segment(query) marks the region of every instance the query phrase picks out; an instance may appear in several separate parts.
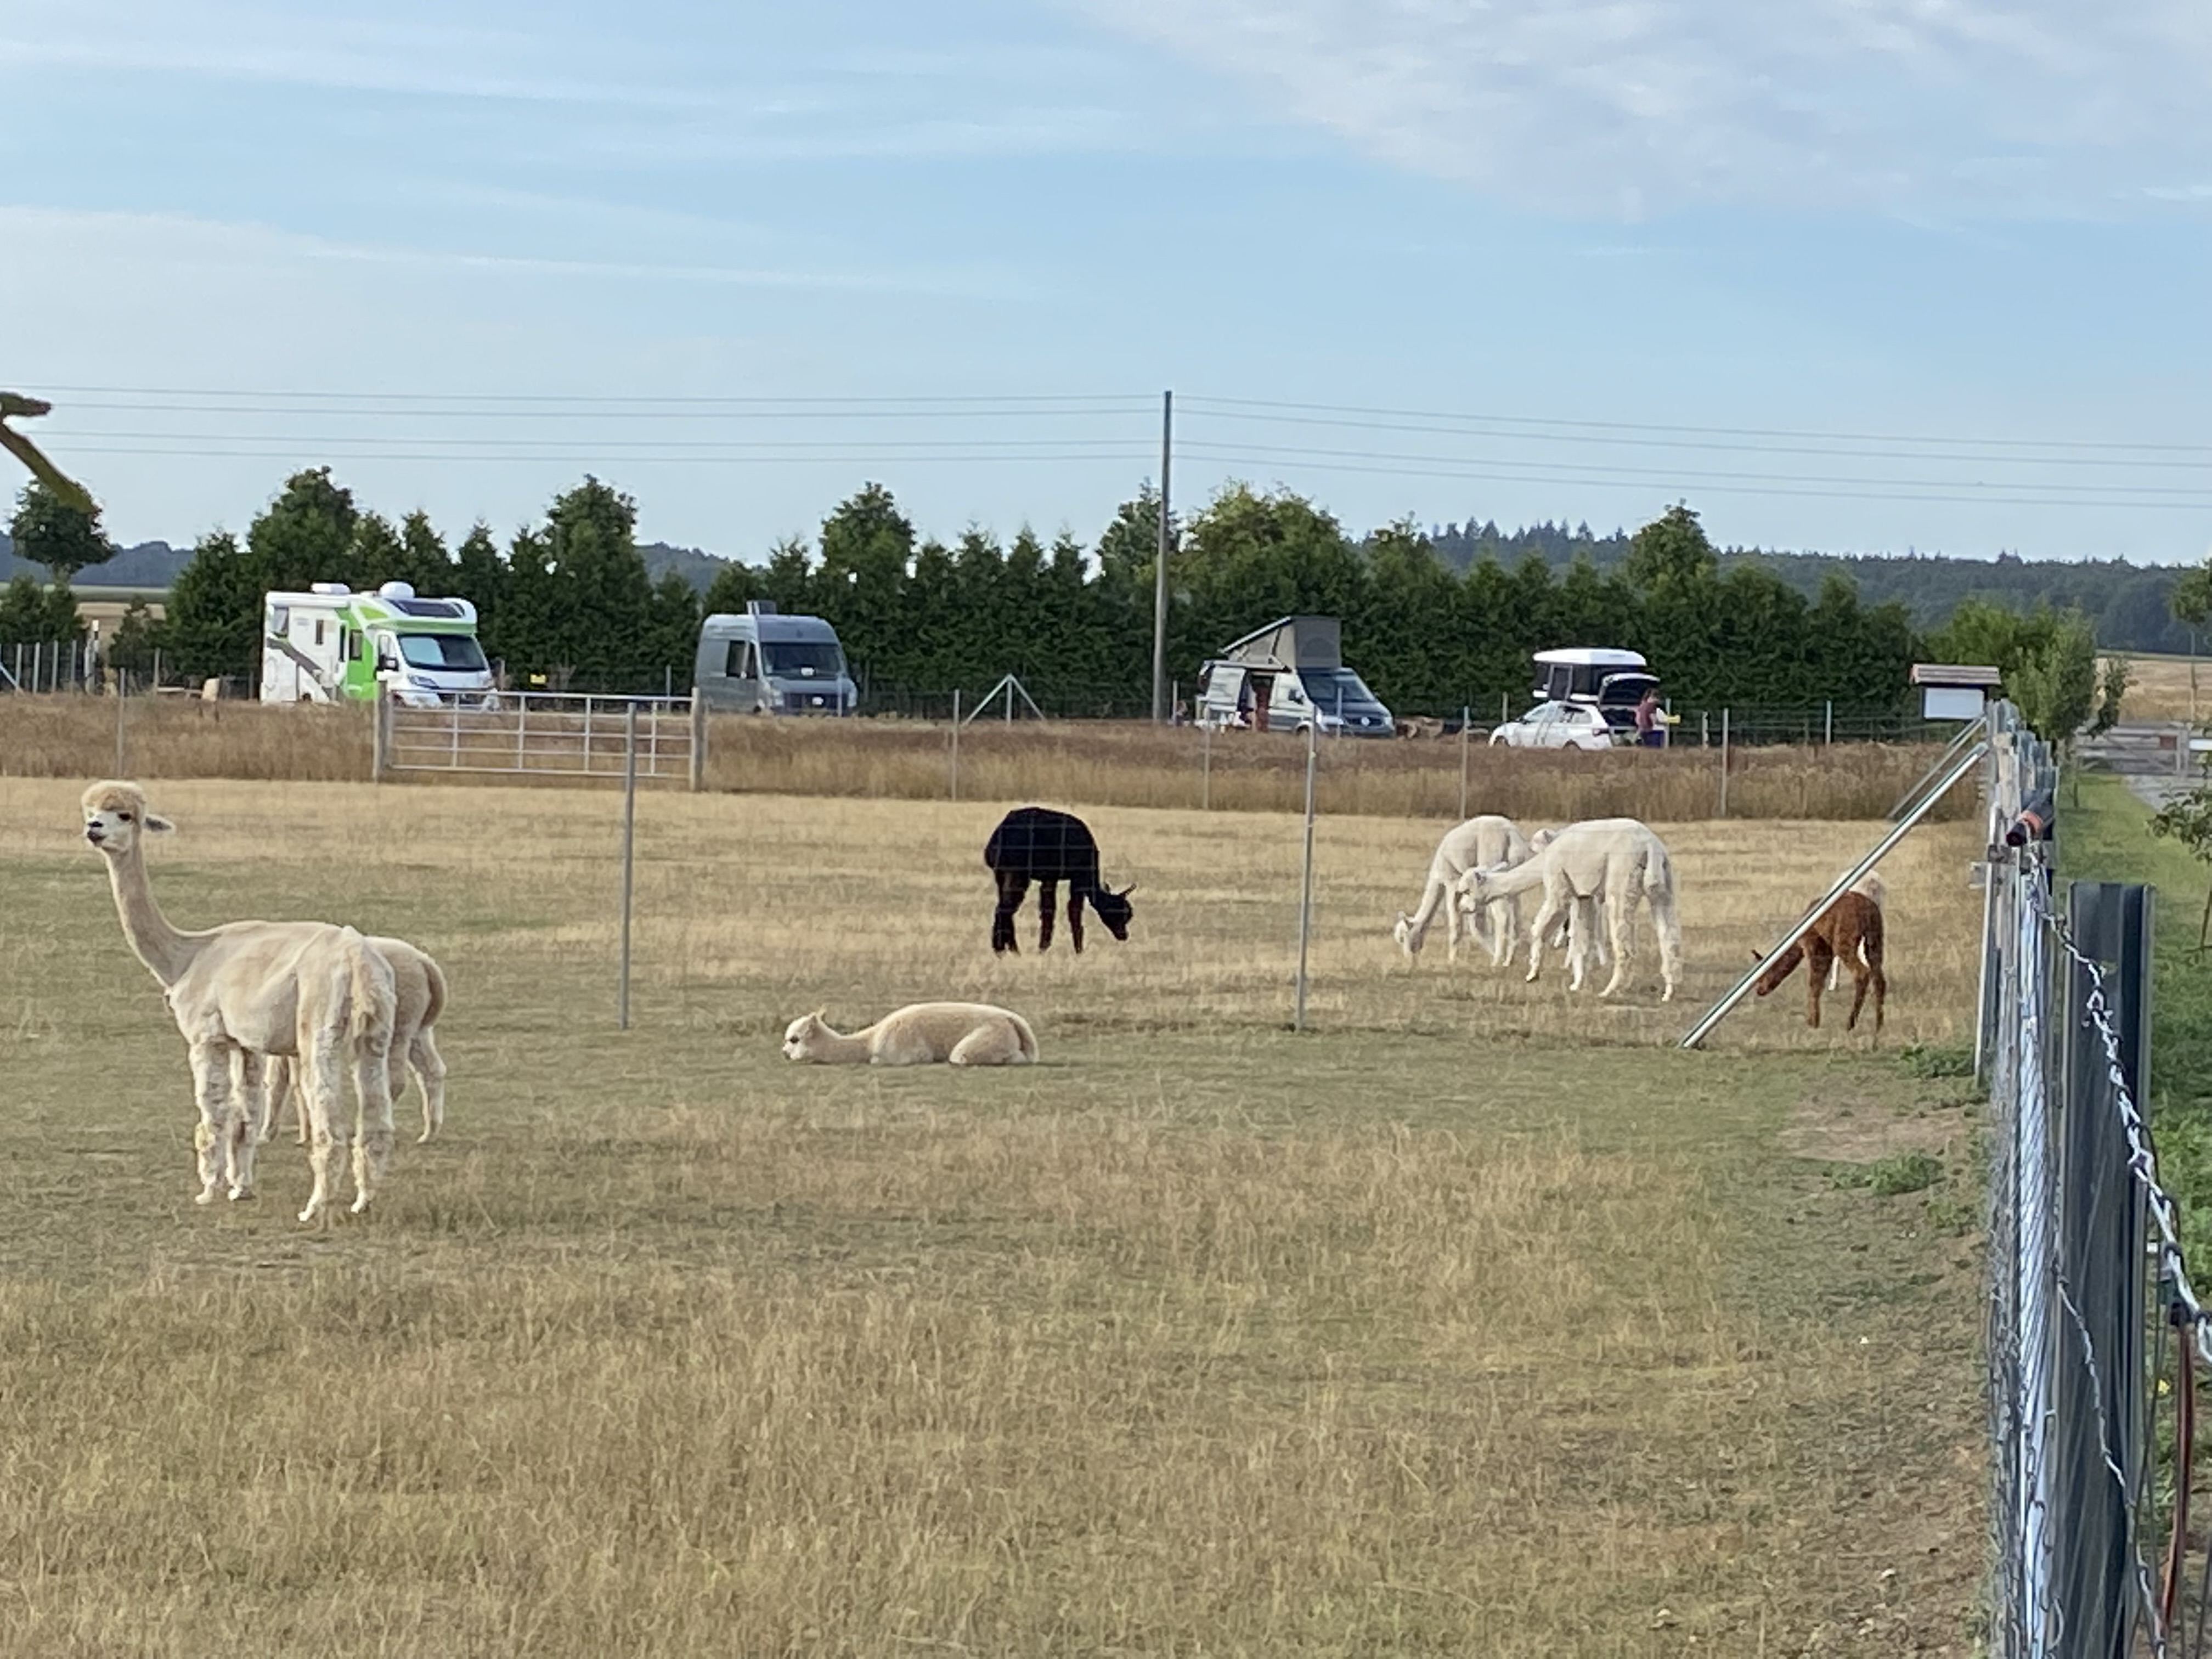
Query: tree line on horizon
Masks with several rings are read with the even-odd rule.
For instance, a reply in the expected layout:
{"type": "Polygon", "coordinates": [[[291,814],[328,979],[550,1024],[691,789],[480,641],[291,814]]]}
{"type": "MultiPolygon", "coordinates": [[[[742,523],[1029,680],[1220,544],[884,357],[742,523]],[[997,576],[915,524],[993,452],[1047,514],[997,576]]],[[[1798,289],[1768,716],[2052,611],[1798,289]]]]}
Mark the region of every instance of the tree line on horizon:
{"type": "MultiPolygon", "coordinates": [[[[673,571],[653,581],[635,539],[635,501],[589,476],[501,545],[481,522],[453,544],[419,511],[395,522],[361,504],[324,466],[295,472],[245,531],[203,536],[171,591],[165,622],[137,610],[108,646],[113,661],[143,668],[155,648],[184,676],[250,678],[257,665],[263,593],[331,580],[363,589],[395,578],[477,605],[482,642],[514,683],[632,692],[689,685],[701,617],[761,599],[836,625],[870,708],[935,704],[957,686],[974,696],[1011,672],[1053,713],[1137,715],[1149,711],[1158,496],[1147,488],[1121,506],[1093,544],[1065,532],[1048,542],[1024,526],[1008,543],[976,526],[949,542],[921,535],[884,486],[869,483],[826,515],[817,537],[781,542],[763,565],[726,564],[702,594],[673,571]]],[[[1898,601],[1866,605],[1850,580],[1832,571],[1811,597],[1758,563],[1723,556],[1686,504],[1669,508],[1606,560],[1475,557],[1457,567],[1432,534],[1406,520],[1356,536],[1325,509],[1295,493],[1234,485],[1174,526],[1168,670],[1185,688],[1225,643],[1286,613],[1316,612],[1341,618],[1346,659],[1395,712],[1431,714],[1526,704],[1534,650],[1565,644],[1606,644],[1643,651],[1679,708],[1803,708],[1832,701],[1838,712],[1887,715],[1905,708],[1909,664],[1942,650],[1898,601]]],[[[0,640],[58,637],[71,574],[98,561],[97,515],[76,524],[33,483],[9,526],[21,551],[56,573],[51,591],[19,578],[0,599],[0,640]]]]}

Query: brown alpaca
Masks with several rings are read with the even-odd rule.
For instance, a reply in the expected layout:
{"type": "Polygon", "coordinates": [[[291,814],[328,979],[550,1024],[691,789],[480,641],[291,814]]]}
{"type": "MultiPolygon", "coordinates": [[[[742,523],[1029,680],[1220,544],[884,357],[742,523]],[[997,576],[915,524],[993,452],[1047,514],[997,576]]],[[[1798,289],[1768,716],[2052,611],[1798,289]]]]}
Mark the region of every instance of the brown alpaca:
{"type": "Polygon", "coordinates": [[[1820,1024],[1820,1000],[1832,965],[1839,963],[1852,974],[1856,988],[1846,1030],[1854,1030],[1871,985],[1874,997],[1874,1029],[1878,1033],[1882,1027],[1886,994],[1883,919],[1880,905],[1863,893],[1846,890],[1802,935],[1772,957],[1755,981],[1755,994],[1762,998],[1778,988],[1803,960],[1808,960],[1807,1023],[1816,1030],[1820,1024]]]}

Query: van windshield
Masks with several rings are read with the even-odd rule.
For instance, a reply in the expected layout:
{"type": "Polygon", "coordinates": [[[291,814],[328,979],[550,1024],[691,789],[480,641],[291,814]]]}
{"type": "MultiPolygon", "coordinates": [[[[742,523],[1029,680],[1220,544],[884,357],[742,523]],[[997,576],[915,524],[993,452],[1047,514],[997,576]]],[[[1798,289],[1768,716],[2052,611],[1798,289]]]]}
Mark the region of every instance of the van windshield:
{"type": "Polygon", "coordinates": [[[1370,706],[1378,702],[1355,672],[1345,667],[1329,668],[1301,668],[1297,676],[1312,703],[1324,711],[1334,713],[1338,707],[1370,706]]]}
{"type": "Polygon", "coordinates": [[[398,641],[402,657],[409,666],[435,671],[478,672],[487,670],[487,660],[477,640],[470,635],[452,635],[401,634],[398,641]]]}
{"type": "Polygon", "coordinates": [[[765,641],[762,647],[766,673],[772,678],[836,678],[843,672],[843,661],[839,646],[833,641],[765,641]]]}

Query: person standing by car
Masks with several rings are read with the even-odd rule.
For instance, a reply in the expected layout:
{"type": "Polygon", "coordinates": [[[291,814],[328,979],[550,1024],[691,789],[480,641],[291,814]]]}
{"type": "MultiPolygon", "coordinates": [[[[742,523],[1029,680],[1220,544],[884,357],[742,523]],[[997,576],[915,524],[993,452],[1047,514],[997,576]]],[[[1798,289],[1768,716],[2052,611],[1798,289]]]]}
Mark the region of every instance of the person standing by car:
{"type": "Polygon", "coordinates": [[[1656,748],[1663,745],[1665,737],[1657,689],[1653,687],[1647,689],[1633,711],[1638,745],[1656,748]]]}

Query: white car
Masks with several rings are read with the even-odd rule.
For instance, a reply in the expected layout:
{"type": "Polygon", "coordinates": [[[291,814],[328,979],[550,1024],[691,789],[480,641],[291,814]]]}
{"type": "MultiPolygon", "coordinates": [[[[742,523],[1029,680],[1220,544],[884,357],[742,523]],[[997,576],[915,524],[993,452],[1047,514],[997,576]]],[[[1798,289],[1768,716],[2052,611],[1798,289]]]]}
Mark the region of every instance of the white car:
{"type": "Polygon", "coordinates": [[[1490,744],[1517,747],[1601,750],[1634,740],[1632,725],[1626,734],[1594,706],[1579,702],[1540,702],[1519,719],[1497,726],[1490,735],[1490,744]]]}

